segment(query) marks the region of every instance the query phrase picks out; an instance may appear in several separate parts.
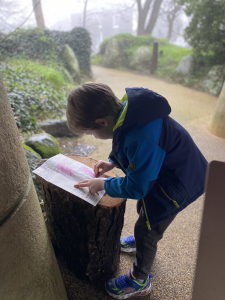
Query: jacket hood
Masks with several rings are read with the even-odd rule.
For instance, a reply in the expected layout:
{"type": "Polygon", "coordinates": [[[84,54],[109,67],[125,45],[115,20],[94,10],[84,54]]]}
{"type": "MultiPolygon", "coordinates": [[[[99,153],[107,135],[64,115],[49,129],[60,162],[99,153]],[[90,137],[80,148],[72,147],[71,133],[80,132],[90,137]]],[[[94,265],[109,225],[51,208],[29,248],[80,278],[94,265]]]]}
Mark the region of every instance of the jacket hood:
{"type": "Polygon", "coordinates": [[[132,129],[143,126],[158,119],[168,116],[171,112],[171,108],[167,100],[162,96],[153,91],[146,88],[125,88],[126,92],[128,101],[127,112],[122,125],[115,130],[113,138],[113,148],[110,156],[115,154],[119,148],[119,139],[120,135],[126,131],[132,130],[132,129]]]}
{"type": "Polygon", "coordinates": [[[126,88],[126,91],[128,99],[128,106],[126,116],[123,124],[121,130],[130,129],[136,127],[140,127],[158,119],[168,116],[171,112],[171,108],[167,100],[167,99],[153,91],[145,88],[126,88]]]}

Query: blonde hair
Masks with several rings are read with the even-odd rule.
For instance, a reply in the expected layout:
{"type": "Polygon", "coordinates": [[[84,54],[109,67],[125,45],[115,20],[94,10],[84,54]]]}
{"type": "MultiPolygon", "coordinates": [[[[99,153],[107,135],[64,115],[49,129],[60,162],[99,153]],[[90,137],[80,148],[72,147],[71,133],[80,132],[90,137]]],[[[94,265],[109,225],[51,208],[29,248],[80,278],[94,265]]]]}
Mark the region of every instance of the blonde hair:
{"type": "Polygon", "coordinates": [[[103,118],[109,116],[114,116],[116,117],[123,106],[122,102],[117,98],[109,86],[101,83],[89,82],[75,88],[69,93],[66,113],[69,127],[74,133],[78,133],[87,130],[94,130],[99,128],[99,125],[94,121],[99,118],[103,118]]]}

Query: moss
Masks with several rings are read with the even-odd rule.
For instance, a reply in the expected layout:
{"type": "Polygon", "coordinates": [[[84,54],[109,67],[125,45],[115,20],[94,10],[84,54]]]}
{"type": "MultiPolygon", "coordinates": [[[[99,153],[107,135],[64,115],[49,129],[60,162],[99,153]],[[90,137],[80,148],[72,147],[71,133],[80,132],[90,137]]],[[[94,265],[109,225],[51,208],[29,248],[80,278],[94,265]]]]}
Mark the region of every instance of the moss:
{"type": "Polygon", "coordinates": [[[34,142],[33,144],[36,151],[40,154],[42,158],[49,158],[56,155],[60,153],[62,153],[60,146],[59,146],[57,141],[56,140],[57,146],[55,147],[43,145],[37,142],[34,142]]]}
{"type": "Polygon", "coordinates": [[[41,160],[42,158],[42,157],[30,147],[25,144],[22,142],[22,144],[23,148],[27,150],[28,151],[30,151],[37,155],[41,160]]]}
{"type": "Polygon", "coordinates": [[[57,140],[52,136],[51,135],[52,140],[57,144],[61,152],[61,149],[57,140]]]}
{"type": "Polygon", "coordinates": [[[49,158],[56,155],[60,153],[62,153],[62,151],[56,139],[51,135],[44,133],[40,133],[42,134],[38,134],[31,137],[26,141],[26,145],[30,146],[33,150],[37,152],[43,158],[49,158]]]}
{"type": "Polygon", "coordinates": [[[37,167],[38,164],[42,158],[41,157],[41,156],[30,147],[22,143],[26,157],[28,165],[29,165],[30,173],[32,177],[33,181],[36,191],[39,201],[40,202],[44,201],[43,200],[41,184],[37,181],[34,173],[33,172],[37,167]]]}

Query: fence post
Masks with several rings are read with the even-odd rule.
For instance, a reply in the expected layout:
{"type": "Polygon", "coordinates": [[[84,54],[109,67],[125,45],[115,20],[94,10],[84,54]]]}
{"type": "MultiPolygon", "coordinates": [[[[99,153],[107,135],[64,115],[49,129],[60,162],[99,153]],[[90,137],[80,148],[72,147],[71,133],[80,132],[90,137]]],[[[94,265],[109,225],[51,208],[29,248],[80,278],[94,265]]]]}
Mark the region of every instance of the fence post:
{"type": "Polygon", "coordinates": [[[158,58],[158,41],[154,41],[153,48],[153,54],[151,62],[150,71],[151,75],[152,74],[157,70],[158,58]]]}

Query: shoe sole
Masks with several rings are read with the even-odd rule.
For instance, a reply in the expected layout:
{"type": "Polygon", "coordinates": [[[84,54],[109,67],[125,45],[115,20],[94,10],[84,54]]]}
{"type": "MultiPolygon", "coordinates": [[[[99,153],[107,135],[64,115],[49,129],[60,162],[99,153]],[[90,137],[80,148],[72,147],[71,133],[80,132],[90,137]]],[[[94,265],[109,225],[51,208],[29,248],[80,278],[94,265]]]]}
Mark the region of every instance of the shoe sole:
{"type": "Polygon", "coordinates": [[[136,252],[136,248],[122,248],[121,246],[121,251],[124,252],[136,252]]]}
{"type": "Polygon", "coordinates": [[[138,292],[122,295],[123,296],[116,295],[112,293],[107,290],[106,284],[105,283],[105,288],[108,294],[112,297],[116,299],[126,299],[132,297],[140,297],[148,295],[151,291],[151,282],[149,286],[147,289],[146,289],[142,291],[136,291],[138,292]]]}

